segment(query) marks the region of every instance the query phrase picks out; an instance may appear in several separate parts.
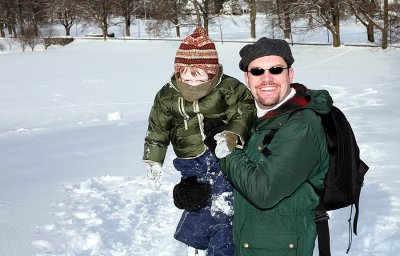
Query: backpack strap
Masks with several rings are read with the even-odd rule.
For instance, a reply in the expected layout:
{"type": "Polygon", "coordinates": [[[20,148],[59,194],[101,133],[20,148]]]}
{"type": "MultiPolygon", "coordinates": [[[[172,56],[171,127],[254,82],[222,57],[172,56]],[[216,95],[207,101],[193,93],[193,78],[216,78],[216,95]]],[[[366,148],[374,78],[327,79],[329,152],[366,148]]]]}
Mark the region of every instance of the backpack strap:
{"type": "Polygon", "coordinates": [[[330,217],[329,216],[325,209],[324,204],[323,190],[317,189],[311,181],[307,180],[307,181],[313,188],[315,192],[318,196],[319,198],[319,203],[316,209],[315,218],[315,219],[318,241],[319,256],[331,256],[330,245],[330,237],[329,226],[328,221],[330,217]]]}
{"type": "MultiPolygon", "coordinates": [[[[315,218],[318,240],[319,256],[331,256],[330,247],[330,236],[328,220],[330,219],[329,215],[325,209],[324,204],[324,199],[323,195],[324,191],[319,190],[309,181],[307,181],[313,188],[315,192],[319,197],[319,203],[316,209],[315,218]]],[[[351,247],[352,241],[352,223],[351,225],[352,218],[351,218],[353,210],[353,205],[351,205],[350,215],[348,220],[349,224],[349,236],[348,247],[346,251],[347,255],[351,247]]],[[[356,208],[356,213],[354,223],[356,225],[358,215],[358,211],[356,208]]],[[[355,207],[358,208],[358,203],[355,207]]]]}

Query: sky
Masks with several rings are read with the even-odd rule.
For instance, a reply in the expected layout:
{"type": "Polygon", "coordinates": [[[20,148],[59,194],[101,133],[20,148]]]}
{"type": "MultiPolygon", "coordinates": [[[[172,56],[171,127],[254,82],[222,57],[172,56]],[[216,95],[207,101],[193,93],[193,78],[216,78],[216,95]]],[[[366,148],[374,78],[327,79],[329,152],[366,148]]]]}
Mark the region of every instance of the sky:
{"type": "MultiPolygon", "coordinates": [[[[72,256],[185,255],[185,246],[172,238],[181,213],[172,203],[172,187],[181,179],[171,164],[175,156],[169,149],[163,169],[162,186],[155,192],[146,180],[146,170],[141,160],[148,116],[155,94],[168,80],[173,71],[173,62],[179,41],[137,40],[92,40],[78,39],[64,47],[53,46],[45,50],[40,46],[34,51],[22,52],[17,45],[0,53],[0,255],[11,256],[72,256]]],[[[294,80],[314,89],[325,89],[329,91],[336,105],[346,114],[354,130],[361,152],[361,157],[369,166],[361,196],[358,236],[354,236],[349,256],[390,256],[398,254],[400,247],[400,171],[400,159],[397,154],[400,136],[397,130],[400,120],[398,112],[400,87],[398,67],[400,63],[400,48],[390,48],[386,50],[370,47],[293,45],[292,49],[294,57],[294,80]]],[[[330,212],[331,247],[333,256],[345,255],[348,243],[348,223],[350,207],[330,212]]],[[[246,43],[217,42],[216,47],[225,73],[243,81],[243,74],[238,67],[239,57],[238,52],[246,43]]],[[[342,39],[344,43],[365,43],[363,27],[344,23],[342,39]]],[[[224,27],[224,38],[247,40],[246,22],[226,23],[224,27]]],[[[326,33],[321,31],[308,36],[296,37],[297,41],[326,42],[326,33]]],[[[218,29],[211,27],[210,36],[215,39],[221,38],[218,29]]],[[[260,27],[259,36],[265,34],[260,27]]],[[[88,31],[78,31],[82,35],[88,31]]],[[[187,35],[189,28],[182,33],[187,35]]]]}

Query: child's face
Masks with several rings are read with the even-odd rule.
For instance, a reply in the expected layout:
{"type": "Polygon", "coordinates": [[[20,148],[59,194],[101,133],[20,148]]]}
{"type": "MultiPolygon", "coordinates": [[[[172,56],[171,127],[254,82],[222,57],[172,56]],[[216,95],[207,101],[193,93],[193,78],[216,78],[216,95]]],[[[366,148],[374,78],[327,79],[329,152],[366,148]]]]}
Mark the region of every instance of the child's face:
{"type": "Polygon", "coordinates": [[[209,80],[208,75],[205,71],[201,69],[197,69],[196,72],[192,72],[189,70],[183,70],[180,75],[180,77],[181,81],[190,85],[195,86],[206,82],[209,80]]]}

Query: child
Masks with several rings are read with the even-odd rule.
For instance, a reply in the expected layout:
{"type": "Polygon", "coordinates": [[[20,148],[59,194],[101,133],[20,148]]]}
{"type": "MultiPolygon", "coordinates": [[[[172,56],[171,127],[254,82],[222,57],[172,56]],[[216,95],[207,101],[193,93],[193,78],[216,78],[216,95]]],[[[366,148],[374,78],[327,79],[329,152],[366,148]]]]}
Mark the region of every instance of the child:
{"type": "Polygon", "coordinates": [[[221,120],[225,122],[224,130],[218,134],[218,140],[215,153],[218,157],[223,157],[228,154],[236,147],[243,147],[253,121],[255,117],[255,110],[254,101],[248,88],[238,80],[223,74],[222,65],[219,64],[217,52],[214,45],[203,28],[197,28],[192,35],[187,36],[182,42],[177,52],[174,65],[175,71],[170,80],[156,95],[149,117],[149,124],[145,140],[143,161],[148,165],[148,177],[157,189],[161,183],[161,169],[170,142],[177,157],[173,162],[175,168],[180,171],[183,179],[195,176],[197,181],[210,184],[212,198],[203,209],[193,210],[184,210],[174,236],[178,240],[188,245],[188,255],[233,255],[233,249],[231,223],[233,214],[232,207],[232,188],[222,175],[216,156],[210,151],[204,143],[204,124],[206,119],[221,120]]]}

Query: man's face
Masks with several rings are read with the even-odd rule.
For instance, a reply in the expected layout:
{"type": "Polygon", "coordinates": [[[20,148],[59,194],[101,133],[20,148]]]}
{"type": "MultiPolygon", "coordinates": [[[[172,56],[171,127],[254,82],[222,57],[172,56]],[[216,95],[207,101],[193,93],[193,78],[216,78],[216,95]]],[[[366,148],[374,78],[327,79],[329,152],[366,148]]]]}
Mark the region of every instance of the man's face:
{"type": "Polygon", "coordinates": [[[282,73],[278,74],[272,74],[267,70],[273,67],[278,67],[287,68],[288,66],[282,57],[278,56],[266,56],[255,59],[251,62],[248,67],[248,71],[259,68],[266,70],[262,75],[254,75],[249,72],[245,72],[244,76],[247,83],[259,107],[263,109],[269,109],[275,106],[283,100],[290,92],[290,84],[292,81],[294,72],[292,68],[288,69],[283,69],[282,73]]]}

